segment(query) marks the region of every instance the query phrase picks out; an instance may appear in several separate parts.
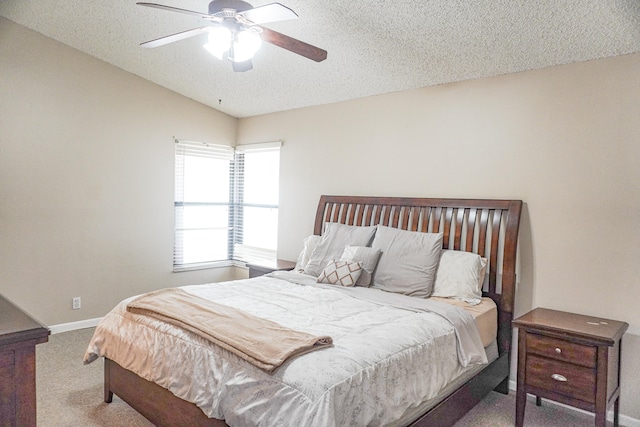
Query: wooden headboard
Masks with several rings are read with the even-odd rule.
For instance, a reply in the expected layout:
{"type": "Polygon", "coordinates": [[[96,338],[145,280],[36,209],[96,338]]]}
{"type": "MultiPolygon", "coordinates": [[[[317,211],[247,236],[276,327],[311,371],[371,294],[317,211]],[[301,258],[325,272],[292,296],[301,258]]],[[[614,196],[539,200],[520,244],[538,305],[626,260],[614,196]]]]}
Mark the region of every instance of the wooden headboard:
{"type": "Polygon", "coordinates": [[[350,225],[362,226],[381,225],[412,231],[444,233],[443,248],[473,252],[489,260],[488,271],[488,279],[483,290],[483,294],[493,299],[498,306],[498,345],[500,354],[510,351],[511,344],[511,322],[513,317],[516,281],[516,261],[519,225],[522,206],[522,200],[453,199],[341,196],[329,196],[325,195],[320,198],[315,220],[314,234],[321,235],[326,222],[335,222],[350,225]]]}

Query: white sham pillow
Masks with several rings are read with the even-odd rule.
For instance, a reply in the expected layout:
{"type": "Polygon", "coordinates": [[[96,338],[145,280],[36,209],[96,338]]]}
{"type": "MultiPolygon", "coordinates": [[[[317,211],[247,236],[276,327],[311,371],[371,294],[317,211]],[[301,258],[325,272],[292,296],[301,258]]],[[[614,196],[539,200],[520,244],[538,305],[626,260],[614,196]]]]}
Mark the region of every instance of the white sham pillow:
{"type": "Polygon", "coordinates": [[[362,272],[355,286],[360,286],[367,287],[371,284],[372,276],[380,258],[381,254],[380,250],[369,247],[355,246],[347,246],[344,250],[341,259],[342,261],[357,262],[361,263],[362,267],[362,272]]]}
{"type": "Polygon", "coordinates": [[[346,246],[369,246],[376,232],[376,226],[371,226],[363,227],[346,225],[338,223],[326,223],[325,230],[320,241],[312,253],[308,262],[304,269],[304,273],[313,276],[318,277],[324,268],[331,259],[340,259],[341,256],[346,246]]]}
{"type": "Polygon", "coordinates": [[[379,225],[371,246],[381,251],[381,255],[374,274],[371,287],[391,292],[399,293],[411,296],[425,298],[430,296],[433,290],[438,265],[442,249],[443,233],[429,233],[408,231],[379,225]]]}
{"type": "Polygon", "coordinates": [[[303,244],[303,248],[298,257],[294,270],[298,272],[302,272],[307,264],[313,252],[322,238],[318,235],[310,235],[304,239],[303,244]]]}
{"type": "Polygon", "coordinates": [[[484,274],[486,270],[487,260],[474,253],[462,251],[448,250],[443,250],[441,254],[432,296],[451,298],[462,300],[472,305],[480,304],[482,296],[482,286],[484,282],[484,274]]]}

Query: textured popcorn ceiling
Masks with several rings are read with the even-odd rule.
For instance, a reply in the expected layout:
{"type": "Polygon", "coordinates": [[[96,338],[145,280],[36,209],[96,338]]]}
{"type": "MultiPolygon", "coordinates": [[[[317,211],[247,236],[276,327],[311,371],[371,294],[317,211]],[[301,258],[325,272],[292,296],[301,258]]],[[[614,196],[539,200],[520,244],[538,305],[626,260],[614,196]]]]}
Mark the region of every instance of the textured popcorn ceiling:
{"type": "MultiPolygon", "coordinates": [[[[298,13],[300,19],[275,23],[265,26],[328,50],[328,59],[319,64],[266,43],[254,59],[254,69],[245,73],[234,73],[229,63],[218,60],[202,48],[206,36],[200,36],[153,49],[139,48],[139,43],[203,25],[203,21],[192,16],[139,6],[132,0],[0,0],[0,15],[86,53],[235,117],[244,117],[463,80],[497,75],[636,52],[640,52],[640,0],[429,0],[401,1],[343,0],[324,1],[280,0],[298,13]]],[[[208,0],[150,0],[161,4],[203,12],[208,11],[208,0]]],[[[255,7],[273,2],[262,0],[251,2],[255,7]]]]}

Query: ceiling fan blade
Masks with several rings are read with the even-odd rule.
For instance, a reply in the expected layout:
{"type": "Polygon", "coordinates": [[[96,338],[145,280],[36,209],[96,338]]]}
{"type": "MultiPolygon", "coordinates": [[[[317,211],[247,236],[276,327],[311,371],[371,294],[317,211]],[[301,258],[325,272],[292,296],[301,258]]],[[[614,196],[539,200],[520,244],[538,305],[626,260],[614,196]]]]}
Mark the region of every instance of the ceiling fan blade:
{"type": "Polygon", "coordinates": [[[142,43],[140,46],[147,48],[152,48],[161,46],[181,40],[199,35],[200,34],[207,32],[210,26],[202,27],[186,31],[163,37],[142,43]]]}
{"type": "Polygon", "coordinates": [[[246,61],[240,62],[235,62],[231,61],[232,67],[235,72],[245,72],[250,70],[253,69],[252,63],[251,59],[246,61]]]}
{"type": "Polygon", "coordinates": [[[267,42],[300,55],[317,62],[321,62],[327,58],[327,51],[275,31],[262,27],[262,31],[261,36],[263,41],[267,42]]]}
{"type": "Polygon", "coordinates": [[[273,3],[261,6],[237,13],[255,24],[262,24],[266,23],[293,19],[297,19],[298,15],[291,9],[279,3],[273,3]]]}
{"type": "Polygon", "coordinates": [[[208,14],[189,10],[167,6],[159,4],[152,3],[138,2],[137,5],[156,8],[176,12],[183,13],[191,15],[210,20],[220,21],[220,19],[208,14]]]}

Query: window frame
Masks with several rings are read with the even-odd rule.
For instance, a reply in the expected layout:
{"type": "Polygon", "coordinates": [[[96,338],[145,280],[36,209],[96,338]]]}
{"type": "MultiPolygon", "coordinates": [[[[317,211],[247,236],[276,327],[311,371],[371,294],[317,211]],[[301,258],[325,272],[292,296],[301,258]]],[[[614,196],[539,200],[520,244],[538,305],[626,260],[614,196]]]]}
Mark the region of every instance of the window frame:
{"type": "MultiPolygon", "coordinates": [[[[244,235],[244,208],[253,207],[279,209],[279,196],[277,204],[266,204],[246,203],[244,197],[244,154],[268,150],[281,152],[281,141],[241,145],[235,147],[176,139],[174,181],[176,187],[174,191],[174,220],[173,271],[175,272],[233,266],[244,266],[248,263],[255,263],[254,259],[238,259],[236,245],[242,245],[244,235]],[[179,243],[180,235],[178,224],[178,209],[189,205],[228,206],[227,217],[227,258],[220,260],[212,260],[200,262],[185,263],[183,250],[184,244],[184,233],[179,243]],[[184,189],[182,189],[182,200],[178,200],[178,183],[181,182],[184,186],[184,163],[182,167],[182,178],[178,178],[178,151],[180,146],[187,146],[194,150],[195,155],[209,151],[220,153],[222,157],[231,153],[232,157],[229,163],[229,200],[225,202],[192,202],[184,200],[184,189]]],[[[273,260],[265,258],[265,262],[274,262],[277,257],[277,249],[272,252],[273,260]]],[[[259,248],[257,252],[269,254],[271,251],[265,248],[259,248]]],[[[279,158],[278,160],[278,189],[279,193],[279,158]]],[[[182,152],[183,157],[191,154],[182,152]]],[[[277,231],[276,233],[276,248],[277,246],[277,231]]]]}

